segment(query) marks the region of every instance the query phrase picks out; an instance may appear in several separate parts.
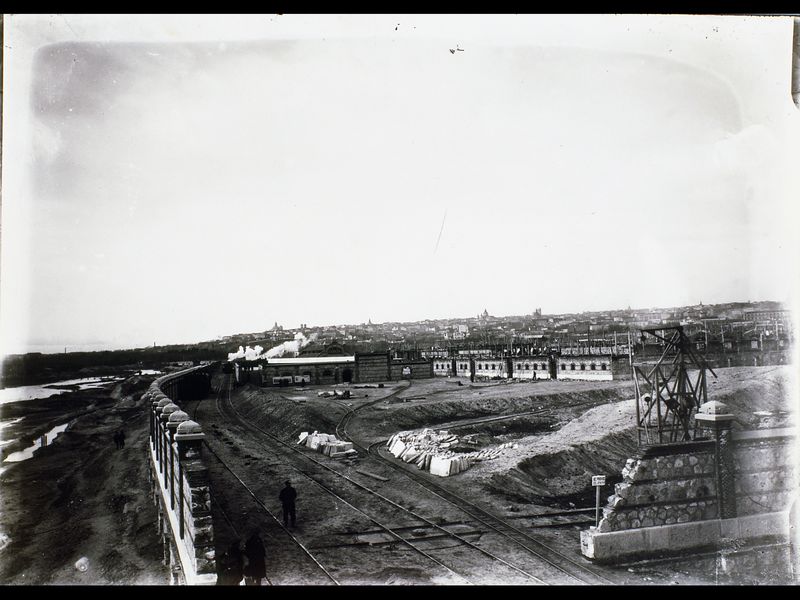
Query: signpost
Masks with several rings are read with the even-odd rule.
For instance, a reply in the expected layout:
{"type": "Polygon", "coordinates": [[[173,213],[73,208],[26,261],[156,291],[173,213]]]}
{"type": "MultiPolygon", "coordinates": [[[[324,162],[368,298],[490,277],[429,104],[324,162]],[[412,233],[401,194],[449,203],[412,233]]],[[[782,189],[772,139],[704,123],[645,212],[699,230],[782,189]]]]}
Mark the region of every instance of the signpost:
{"type": "Polygon", "coordinates": [[[592,485],[596,487],[596,520],[595,527],[599,526],[600,502],[600,491],[601,487],[605,485],[605,481],[606,477],[603,475],[592,476],[592,485]]]}

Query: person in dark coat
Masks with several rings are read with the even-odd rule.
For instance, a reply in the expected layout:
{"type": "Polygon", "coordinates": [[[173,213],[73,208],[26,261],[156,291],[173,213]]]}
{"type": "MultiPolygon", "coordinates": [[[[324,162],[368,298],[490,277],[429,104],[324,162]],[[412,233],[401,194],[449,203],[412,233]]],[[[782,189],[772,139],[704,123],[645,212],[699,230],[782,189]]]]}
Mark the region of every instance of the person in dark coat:
{"type": "Polygon", "coordinates": [[[258,530],[255,528],[245,545],[245,554],[248,560],[248,564],[244,571],[245,580],[247,585],[261,585],[262,579],[266,577],[265,558],[265,549],[258,530]]]}
{"type": "Polygon", "coordinates": [[[120,442],[120,448],[124,448],[125,444],[125,435],[123,430],[120,430],[118,434],[120,442]]]}
{"type": "Polygon", "coordinates": [[[120,449],[121,447],[121,442],[119,434],[119,431],[114,433],[113,438],[115,445],[116,449],[120,449]]]}
{"type": "Polygon", "coordinates": [[[227,552],[222,558],[222,570],[219,583],[222,585],[238,585],[241,581],[243,577],[244,558],[240,546],[240,540],[236,539],[230,546],[227,552]]]}
{"type": "Polygon", "coordinates": [[[290,481],[286,481],[284,489],[280,492],[279,496],[283,509],[283,518],[284,526],[288,526],[291,520],[291,527],[295,527],[296,521],[296,513],[295,502],[297,495],[296,489],[292,487],[290,481]]]}

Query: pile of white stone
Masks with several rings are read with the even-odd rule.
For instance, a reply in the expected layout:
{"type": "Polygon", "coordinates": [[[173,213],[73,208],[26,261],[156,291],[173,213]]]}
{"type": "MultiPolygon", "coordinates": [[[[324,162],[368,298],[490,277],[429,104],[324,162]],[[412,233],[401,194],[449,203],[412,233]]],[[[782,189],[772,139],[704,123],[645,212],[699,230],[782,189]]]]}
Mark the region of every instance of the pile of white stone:
{"type": "Polygon", "coordinates": [[[356,456],[357,452],[353,447],[353,443],[339,440],[335,435],[322,433],[315,431],[312,433],[306,432],[302,432],[299,437],[298,445],[303,445],[332,458],[346,458],[356,456]]]}
{"type": "Polygon", "coordinates": [[[517,448],[516,444],[509,442],[490,448],[468,453],[456,453],[449,449],[459,443],[459,438],[447,431],[436,431],[429,429],[424,429],[420,431],[403,431],[392,436],[387,443],[387,448],[392,455],[408,463],[414,463],[419,469],[428,471],[432,474],[444,477],[457,474],[467,469],[476,462],[484,460],[490,460],[499,457],[505,448],[517,448]]]}

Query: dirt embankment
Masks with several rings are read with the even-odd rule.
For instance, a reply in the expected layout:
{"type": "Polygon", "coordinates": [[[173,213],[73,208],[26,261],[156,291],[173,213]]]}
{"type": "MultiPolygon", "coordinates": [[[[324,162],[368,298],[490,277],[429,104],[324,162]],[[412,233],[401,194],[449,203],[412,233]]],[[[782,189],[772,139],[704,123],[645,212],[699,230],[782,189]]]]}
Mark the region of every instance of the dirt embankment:
{"type": "MultiPolygon", "coordinates": [[[[157,515],[150,496],[146,450],[148,435],[147,413],[139,398],[153,378],[134,377],[108,391],[94,390],[79,393],[82,412],[53,443],[37,451],[33,458],[11,465],[0,477],[0,529],[7,542],[0,552],[0,584],[159,584],[168,582],[168,574],[162,563],[162,548],[156,532],[157,515]],[[122,428],[126,434],[126,448],[117,450],[112,440],[114,432],[122,428]],[[88,558],[88,569],[81,571],[74,564],[83,557],[88,558]]],[[[9,404],[16,411],[35,413],[37,423],[62,423],[70,411],[71,393],[43,405],[36,401],[9,404]]]]}
{"type": "MultiPolygon", "coordinates": [[[[360,432],[376,439],[387,438],[398,431],[440,426],[467,419],[486,418],[536,411],[540,418],[532,418],[527,421],[531,426],[530,432],[540,429],[543,418],[555,424],[564,423],[593,405],[617,401],[631,397],[631,390],[622,388],[574,391],[568,391],[569,382],[556,393],[524,395],[525,389],[506,385],[506,396],[483,397],[476,395],[462,399],[458,399],[441,396],[436,401],[412,402],[384,407],[380,410],[359,414],[358,427],[360,432]]],[[[524,419],[513,425],[492,424],[485,427],[506,433],[524,432],[524,419]]],[[[478,428],[469,428],[473,431],[478,428]]]]}
{"type": "Polygon", "coordinates": [[[798,404],[796,369],[791,366],[768,366],[766,367],[735,367],[724,369],[716,369],[717,379],[708,374],[708,401],[716,400],[727,404],[731,412],[736,415],[741,427],[755,427],[762,419],[755,412],[769,412],[775,415],[786,413],[789,420],[800,408],[798,404]]]}
{"type": "Polygon", "coordinates": [[[239,414],[252,424],[274,435],[287,440],[294,438],[302,431],[315,431],[333,433],[337,422],[351,409],[345,403],[351,400],[315,397],[319,389],[304,390],[300,392],[291,390],[278,392],[248,384],[235,393],[233,403],[239,414]],[[296,400],[295,397],[303,397],[303,400],[296,400]]]}
{"type": "MultiPolygon", "coordinates": [[[[558,431],[544,436],[533,436],[521,439],[517,449],[506,454],[502,460],[483,464],[468,474],[479,479],[494,493],[504,495],[510,499],[531,501],[574,500],[591,492],[590,479],[593,474],[607,474],[609,484],[618,481],[626,460],[638,450],[634,400],[595,407],[570,422],[558,431]]],[[[739,426],[753,427],[759,422],[758,411],[791,412],[796,408],[793,373],[790,366],[773,367],[737,367],[717,370],[718,378],[708,377],[708,399],[724,402],[740,421],[739,426]]]]}
{"type": "Polygon", "coordinates": [[[637,439],[635,427],[635,404],[633,399],[593,408],[554,433],[521,439],[517,449],[506,454],[502,461],[487,465],[480,474],[484,478],[488,478],[487,485],[492,492],[501,494],[518,501],[576,501],[588,490],[591,474],[607,474],[610,484],[618,480],[624,463],[637,449],[637,439]]]}

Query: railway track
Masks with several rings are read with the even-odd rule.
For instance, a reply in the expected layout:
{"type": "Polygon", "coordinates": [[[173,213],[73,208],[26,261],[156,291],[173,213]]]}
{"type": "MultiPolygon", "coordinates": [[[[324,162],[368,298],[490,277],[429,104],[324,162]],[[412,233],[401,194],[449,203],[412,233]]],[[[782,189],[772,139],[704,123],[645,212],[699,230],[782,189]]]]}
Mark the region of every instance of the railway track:
{"type": "MultiPolygon", "coordinates": [[[[596,570],[569,557],[502,519],[460,496],[431,481],[421,474],[413,471],[411,467],[404,467],[380,452],[379,446],[385,445],[386,440],[378,441],[366,447],[348,434],[347,428],[356,412],[365,405],[347,413],[340,421],[336,428],[338,436],[351,442],[362,451],[377,458],[393,469],[401,473],[442,500],[458,508],[472,519],[517,545],[541,560],[580,582],[593,585],[614,585],[615,583],[596,570]]],[[[542,409],[524,414],[541,414],[549,409],[542,409]]]]}
{"type": "MultiPolygon", "coordinates": [[[[287,529],[283,527],[277,516],[268,509],[264,503],[259,500],[257,495],[252,489],[208,443],[206,446],[219,463],[236,479],[242,488],[244,488],[261,510],[267,514],[282,528],[303,551],[326,575],[329,579],[338,585],[337,579],[326,569],[318,558],[287,529]]],[[[312,481],[332,496],[355,511],[365,516],[375,525],[382,528],[381,530],[395,536],[397,542],[407,543],[413,549],[421,554],[426,558],[438,564],[466,583],[471,583],[451,570],[440,561],[420,550],[390,528],[373,519],[363,511],[359,509],[309,474],[293,466],[289,465],[296,472],[312,481]]],[[[220,401],[222,387],[221,385],[215,401],[216,410],[223,416],[228,416],[223,409],[220,401]]],[[[196,417],[200,402],[194,408],[193,413],[196,417]]],[[[237,417],[240,423],[244,423],[241,417],[237,417]]]]}
{"type": "Polygon", "coordinates": [[[408,385],[401,387],[390,394],[360,405],[355,408],[345,405],[343,405],[348,411],[337,424],[335,429],[337,436],[343,439],[348,439],[343,437],[345,435],[344,431],[355,413],[363,409],[374,405],[380,402],[386,402],[411,388],[413,384],[413,380],[408,380],[408,385]]]}
{"type": "MultiPolygon", "coordinates": [[[[288,466],[309,480],[339,502],[359,513],[397,544],[406,545],[417,553],[469,583],[469,579],[415,544],[430,539],[449,538],[488,557],[531,582],[546,583],[542,578],[479,546],[462,535],[448,530],[446,524],[435,523],[333,468],[314,457],[243,418],[230,399],[230,377],[224,381],[227,394],[223,394],[223,385],[218,388],[215,400],[216,410],[224,417],[234,420],[246,428],[272,440],[284,453],[314,464],[320,471],[313,474],[292,464],[295,461],[287,460],[288,466]],[[358,507],[363,501],[343,498],[341,489],[338,494],[321,473],[328,475],[333,474],[338,482],[346,481],[353,488],[416,520],[416,524],[403,527],[388,526],[358,507]],[[429,531],[424,540],[404,538],[400,531],[424,528],[429,531]]],[[[422,479],[415,478],[413,473],[400,469],[409,477],[428,491],[469,517],[469,521],[461,520],[459,525],[467,522],[479,524],[485,528],[472,533],[493,532],[510,541],[530,555],[580,583],[608,584],[613,582],[535,539],[523,531],[490,514],[461,497],[422,479]]],[[[346,429],[358,411],[396,396],[409,388],[411,384],[389,394],[354,408],[337,402],[348,409],[337,425],[337,434],[344,439],[350,439],[346,429]]],[[[269,511],[240,477],[212,450],[215,455],[270,517],[281,525],[276,516],[269,511]]],[[[375,444],[368,448],[352,440],[360,449],[394,468],[399,468],[374,449],[375,444]]],[[[303,547],[304,552],[322,566],[307,547],[303,547]]],[[[536,414],[544,413],[547,409],[530,412],[536,414]]],[[[193,408],[196,417],[200,403],[193,408]]],[[[301,543],[293,536],[295,543],[301,543]]],[[[537,514],[528,517],[538,518],[537,514]]],[[[345,545],[327,547],[344,547],[345,545]]]]}
{"type": "Polygon", "coordinates": [[[238,482],[243,487],[253,500],[261,509],[265,513],[279,525],[296,545],[324,574],[330,581],[336,585],[340,585],[339,581],[334,577],[298,538],[287,529],[283,527],[277,516],[260,500],[258,496],[246,482],[231,468],[227,462],[223,459],[206,442],[206,447],[211,453],[220,463],[238,482]]]}
{"type": "Polygon", "coordinates": [[[521,547],[540,559],[581,582],[593,585],[614,585],[615,583],[596,570],[581,564],[515,526],[492,514],[468,500],[430,481],[425,477],[398,465],[391,459],[383,455],[374,446],[386,443],[382,441],[371,445],[367,451],[372,455],[378,457],[394,469],[402,473],[443,500],[460,508],[476,522],[480,523],[521,547]]]}
{"type": "MultiPolygon", "coordinates": [[[[292,542],[306,560],[311,562],[318,571],[322,573],[326,581],[338,586],[340,583],[305,545],[290,531],[283,527],[281,520],[268,508],[258,495],[222,457],[212,447],[208,442],[204,440],[204,446],[222,467],[226,471],[234,478],[258,508],[262,512],[275,522],[278,526],[292,542]]],[[[241,531],[235,526],[231,517],[223,507],[223,503],[213,498],[213,504],[220,512],[236,538],[242,539],[241,531]]],[[[230,376],[226,374],[224,384],[219,385],[215,398],[215,406],[219,411],[219,403],[224,389],[229,391],[230,376]]],[[[192,411],[192,418],[196,419],[203,400],[198,400],[192,411]]],[[[267,578],[271,585],[271,579],[267,578]]]]}
{"type": "MultiPolygon", "coordinates": [[[[225,403],[218,396],[217,407],[221,415],[234,419],[243,426],[271,439],[287,455],[312,463],[321,471],[313,474],[294,465],[287,459],[288,466],[311,481],[331,496],[366,518],[383,532],[391,536],[399,543],[407,546],[444,569],[464,582],[471,583],[468,577],[456,571],[441,560],[431,555],[430,551],[423,550],[413,543],[416,540],[405,538],[396,531],[397,528],[386,525],[354,504],[356,501],[363,504],[363,496],[356,500],[350,501],[343,497],[343,490],[334,491],[330,485],[322,479],[324,475],[333,474],[337,482],[346,481],[351,488],[364,493],[390,508],[395,515],[400,513],[412,518],[417,522],[408,528],[418,528],[422,525],[437,531],[440,536],[452,538],[464,546],[474,550],[528,581],[539,584],[546,584],[543,580],[532,573],[473,543],[464,537],[398,503],[329,466],[322,461],[243,418],[228,397],[227,406],[233,414],[222,408],[225,403]]],[[[408,387],[404,387],[389,395],[372,401],[371,405],[403,392],[408,387]]]]}

